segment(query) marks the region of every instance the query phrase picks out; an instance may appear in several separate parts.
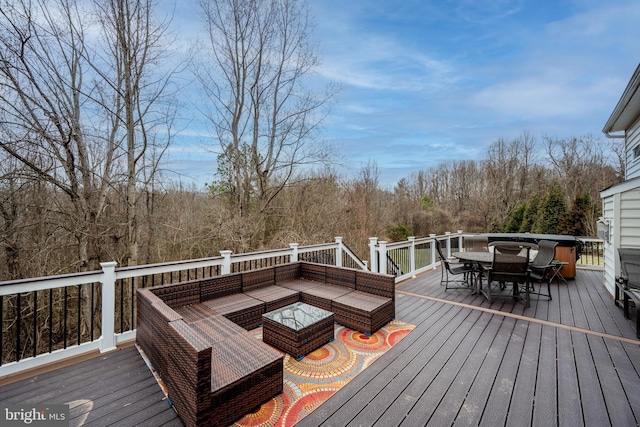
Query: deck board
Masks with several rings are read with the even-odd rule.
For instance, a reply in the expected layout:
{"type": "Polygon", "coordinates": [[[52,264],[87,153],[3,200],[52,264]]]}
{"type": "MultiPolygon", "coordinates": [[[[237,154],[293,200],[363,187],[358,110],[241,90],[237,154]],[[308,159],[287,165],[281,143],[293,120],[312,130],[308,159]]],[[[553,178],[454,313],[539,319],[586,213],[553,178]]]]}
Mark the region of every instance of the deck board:
{"type": "Polygon", "coordinates": [[[135,347],[131,346],[109,353],[0,387],[0,400],[4,403],[57,403],[70,404],[70,426],[89,425],[103,426],[113,424],[120,426],[149,425],[183,425],[176,413],[166,401],[162,391],[135,347]]]}
{"type": "Polygon", "coordinates": [[[552,300],[541,296],[532,296],[531,307],[525,309],[524,304],[507,300],[498,300],[491,304],[467,290],[445,290],[439,284],[439,272],[428,273],[399,285],[397,318],[418,326],[402,343],[402,348],[393,348],[359,376],[301,422],[299,426],[377,425],[381,426],[442,425],[561,425],[636,425],[640,419],[639,369],[640,345],[615,338],[635,340],[635,332],[630,322],[623,318],[620,307],[616,307],[602,284],[602,272],[579,270],[576,280],[551,284],[552,300]],[[491,310],[474,316],[465,307],[439,302],[436,298],[491,310]],[[427,300],[429,304],[407,304],[406,297],[427,300]],[[589,329],[606,335],[601,336],[590,334],[589,329]]]}
{"type": "Polygon", "coordinates": [[[540,345],[542,330],[542,325],[533,323],[526,323],[522,322],[522,327],[526,329],[525,338],[523,345],[523,351],[520,362],[517,375],[514,379],[514,386],[512,398],[512,402],[518,403],[512,405],[511,411],[507,420],[507,426],[520,426],[531,425],[531,421],[533,414],[534,393],[537,374],[537,365],[539,358],[540,345]]]}
{"type": "Polygon", "coordinates": [[[557,329],[556,333],[558,366],[557,367],[559,373],[558,378],[558,407],[559,425],[566,426],[576,426],[583,425],[583,419],[581,405],[580,401],[581,397],[573,349],[572,335],[570,331],[563,329],[557,329]]]}
{"type": "MultiPolygon", "coordinates": [[[[579,270],[575,280],[551,284],[552,299],[533,295],[530,308],[511,300],[497,300],[492,304],[469,290],[445,290],[440,284],[440,271],[432,271],[397,285],[395,318],[417,326],[411,333],[297,425],[302,426],[326,426],[503,425],[598,426],[637,425],[640,420],[640,349],[632,322],[623,318],[621,308],[615,306],[602,284],[602,272],[579,270]]],[[[165,400],[162,392],[134,346],[0,387],[0,401],[8,403],[72,403],[70,407],[71,425],[150,425],[183,426],[182,422],[165,400]]]]}

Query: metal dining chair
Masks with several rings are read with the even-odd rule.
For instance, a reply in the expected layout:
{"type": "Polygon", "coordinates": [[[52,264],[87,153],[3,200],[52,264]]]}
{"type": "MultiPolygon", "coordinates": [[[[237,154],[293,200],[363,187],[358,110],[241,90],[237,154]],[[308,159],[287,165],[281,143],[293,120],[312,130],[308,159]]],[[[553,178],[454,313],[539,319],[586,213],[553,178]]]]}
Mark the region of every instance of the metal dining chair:
{"type": "Polygon", "coordinates": [[[618,294],[618,288],[622,293],[624,315],[629,320],[629,311],[630,307],[629,302],[633,301],[635,306],[636,328],[636,335],[640,340],[640,248],[618,248],[620,262],[621,276],[616,281],[616,294],[618,294]]]}
{"type": "Polygon", "coordinates": [[[445,290],[452,289],[473,289],[471,281],[474,270],[472,265],[465,263],[452,263],[443,255],[440,243],[436,238],[434,241],[437,252],[443,265],[441,269],[441,284],[445,284],[445,290]],[[456,278],[456,276],[462,276],[462,278],[456,278]],[[450,283],[455,285],[453,286],[449,286],[450,283]]]}
{"type": "Polygon", "coordinates": [[[537,254],[530,264],[531,275],[531,283],[532,289],[530,293],[547,297],[552,300],[550,285],[553,278],[555,270],[561,268],[561,265],[552,263],[555,258],[555,249],[558,244],[558,242],[547,240],[540,240],[538,243],[538,250],[537,254]],[[533,282],[540,282],[541,286],[538,292],[536,292],[533,286],[533,282]],[[547,287],[547,294],[542,293],[542,283],[546,281],[547,287]]]}
{"type": "Polygon", "coordinates": [[[526,246],[521,249],[520,255],[516,255],[508,253],[502,253],[497,250],[493,250],[493,261],[490,267],[486,267],[483,274],[487,279],[487,285],[480,290],[485,296],[491,305],[494,297],[503,297],[507,296],[516,299],[524,299],[526,307],[530,307],[530,293],[529,246],[526,246]],[[497,294],[492,294],[492,288],[496,282],[501,290],[506,289],[509,283],[513,284],[511,292],[507,295],[501,292],[497,294]],[[524,298],[522,297],[520,285],[523,284],[525,294],[524,298]]]}

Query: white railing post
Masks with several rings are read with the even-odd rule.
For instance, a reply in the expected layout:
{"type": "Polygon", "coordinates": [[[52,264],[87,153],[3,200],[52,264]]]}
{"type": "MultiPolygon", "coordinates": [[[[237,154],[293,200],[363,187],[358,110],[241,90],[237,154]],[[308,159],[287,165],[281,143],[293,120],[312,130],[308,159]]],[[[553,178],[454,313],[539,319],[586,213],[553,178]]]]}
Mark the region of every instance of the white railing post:
{"type": "Polygon", "coordinates": [[[230,250],[222,250],[224,251],[220,251],[220,253],[223,257],[222,272],[220,273],[225,274],[230,274],[231,272],[231,257],[232,251],[230,250]]]}
{"type": "Polygon", "coordinates": [[[387,274],[387,246],[386,248],[387,242],[385,241],[380,241],[379,244],[379,261],[378,272],[383,274],[387,274]]]}
{"type": "Polygon", "coordinates": [[[415,236],[411,236],[407,238],[411,243],[411,245],[409,249],[409,268],[411,275],[412,273],[413,275],[416,270],[415,247],[415,241],[416,237],[415,236]]]}
{"type": "Polygon", "coordinates": [[[370,265],[371,263],[370,270],[373,272],[378,272],[377,253],[376,247],[377,245],[377,237],[372,237],[371,236],[369,245],[370,249],[370,265]]]}
{"type": "Polygon", "coordinates": [[[335,262],[337,267],[342,267],[343,259],[342,261],[343,247],[343,237],[337,236],[339,237],[335,237],[335,240],[338,246],[336,252],[336,258],[335,262]]]}
{"type": "Polygon", "coordinates": [[[298,260],[298,250],[299,244],[297,243],[290,243],[289,245],[292,250],[292,253],[290,257],[290,262],[297,262],[298,260]]]}
{"type": "Polygon", "coordinates": [[[436,251],[435,242],[436,234],[429,234],[429,237],[432,239],[430,243],[430,250],[431,260],[430,264],[432,265],[434,270],[436,267],[436,251]]]}
{"type": "Polygon", "coordinates": [[[457,230],[458,236],[458,251],[461,252],[462,252],[463,246],[463,237],[462,235],[463,231],[461,230],[457,230]]]}
{"type": "Polygon", "coordinates": [[[118,262],[105,262],[100,264],[103,271],[103,276],[101,281],[102,285],[102,340],[100,346],[100,351],[103,352],[111,351],[116,349],[115,324],[115,289],[116,275],[115,268],[118,262]]]}
{"type": "Polygon", "coordinates": [[[451,232],[445,232],[446,238],[447,236],[446,243],[446,255],[447,259],[451,258],[451,232]]]}

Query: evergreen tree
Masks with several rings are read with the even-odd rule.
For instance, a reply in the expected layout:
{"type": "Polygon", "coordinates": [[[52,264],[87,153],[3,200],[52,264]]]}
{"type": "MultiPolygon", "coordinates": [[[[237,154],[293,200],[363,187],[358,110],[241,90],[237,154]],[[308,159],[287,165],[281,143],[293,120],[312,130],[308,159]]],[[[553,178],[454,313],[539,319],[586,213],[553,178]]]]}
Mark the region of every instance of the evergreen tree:
{"type": "Polygon", "coordinates": [[[587,214],[593,206],[589,195],[585,193],[576,196],[572,208],[565,217],[564,221],[562,223],[561,233],[576,236],[584,236],[588,235],[586,222],[588,216],[587,214]]]}
{"type": "Polygon", "coordinates": [[[540,197],[535,193],[525,205],[523,216],[520,227],[518,231],[522,233],[533,232],[534,224],[538,215],[538,209],[540,205],[540,197]]]}
{"type": "Polygon", "coordinates": [[[515,209],[507,219],[506,223],[504,227],[504,233],[515,233],[519,232],[522,226],[527,205],[526,203],[522,203],[515,209]]]}
{"type": "Polygon", "coordinates": [[[551,234],[559,234],[562,232],[561,225],[564,220],[567,210],[564,191],[560,183],[554,181],[548,189],[546,194],[541,203],[539,208],[534,227],[534,233],[551,234]]]}

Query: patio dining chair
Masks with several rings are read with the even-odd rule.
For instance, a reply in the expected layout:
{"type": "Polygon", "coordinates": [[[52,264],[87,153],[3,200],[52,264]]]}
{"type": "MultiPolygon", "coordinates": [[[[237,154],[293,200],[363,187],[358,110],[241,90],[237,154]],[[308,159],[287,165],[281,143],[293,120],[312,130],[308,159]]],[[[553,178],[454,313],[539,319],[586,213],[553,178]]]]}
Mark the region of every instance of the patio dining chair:
{"type": "Polygon", "coordinates": [[[445,284],[445,290],[452,289],[467,289],[472,290],[472,275],[475,271],[472,265],[466,263],[452,262],[443,255],[439,240],[434,240],[437,252],[443,265],[441,269],[441,284],[445,284]],[[460,275],[462,277],[455,278],[460,275]],[[449,284],[455,284],[452,286],[449,284]]]}
{"type": "Polygon", "coordinates": [[[530,293],[545,296],[552,300],[550,288],[551,281],[553,280],[555,271],[561,267],[560,265],[552,263],[555,258],[555,249],[558,244],[556,241],[544,240],[540,240],[538,243],[538,251],[535,257],[530,264],[531,275],[531,285],[532,289],[530,293]],[[533,286],[533,282],[540,282],[540,287],[538,293],[533,286]],[[542,285],[545,281],[547,285],[547,294],[542,293],[542,285]]]}
{"type": "Polygon", "coordinates": [[[530,249],[535,247],[535,245],[531,243],[526,242],[510,241],[494,241],[489,243],[489,248],[491,248],[491,251],[499,251],[500,253],[507,254],[518,255],[526,248],[530,249]]]}
{"type": "Polygon", "coordinates": [[[482,287],[481,290],[491,305],[494,297],[507,297],[524,300],[526,308],[530,306],[529,296],[530,292],[529,246],[526,246],[521,249],[520,255],[516,255],[509,253],[502,253],[497,250],[493,250],[493,261],[491,266],[485,268],[483,274],[487,279],[486,287],[482,287]],[[505,295],[502,291],[507,288],[510,282],[512,287],[510,293],[505,295]],[[497,285],[500,291],[496,294],[492,294],[492,287],[497,285]],[[521,284],[523,285],[525,296],[522,296],[521,284]]]}
{"type": "Polygon", "coordinates": [[[464,237],[464,249],[467,253],[469,251],[478,252],[488,252],[488,236],[473,235],[469,235],[464,237]]]}
{"type": "Polygon", "coordinates": [[[636,336],[640,339],[640,248],[618,248],[621,270],[621,277],[617,278],[616,283],[616,294],[618,294],[618,289],[622,292],[623,306],[624,314],[625,318],[629,319],[630,300],[635,304],[636,330],[636,336]]]}

